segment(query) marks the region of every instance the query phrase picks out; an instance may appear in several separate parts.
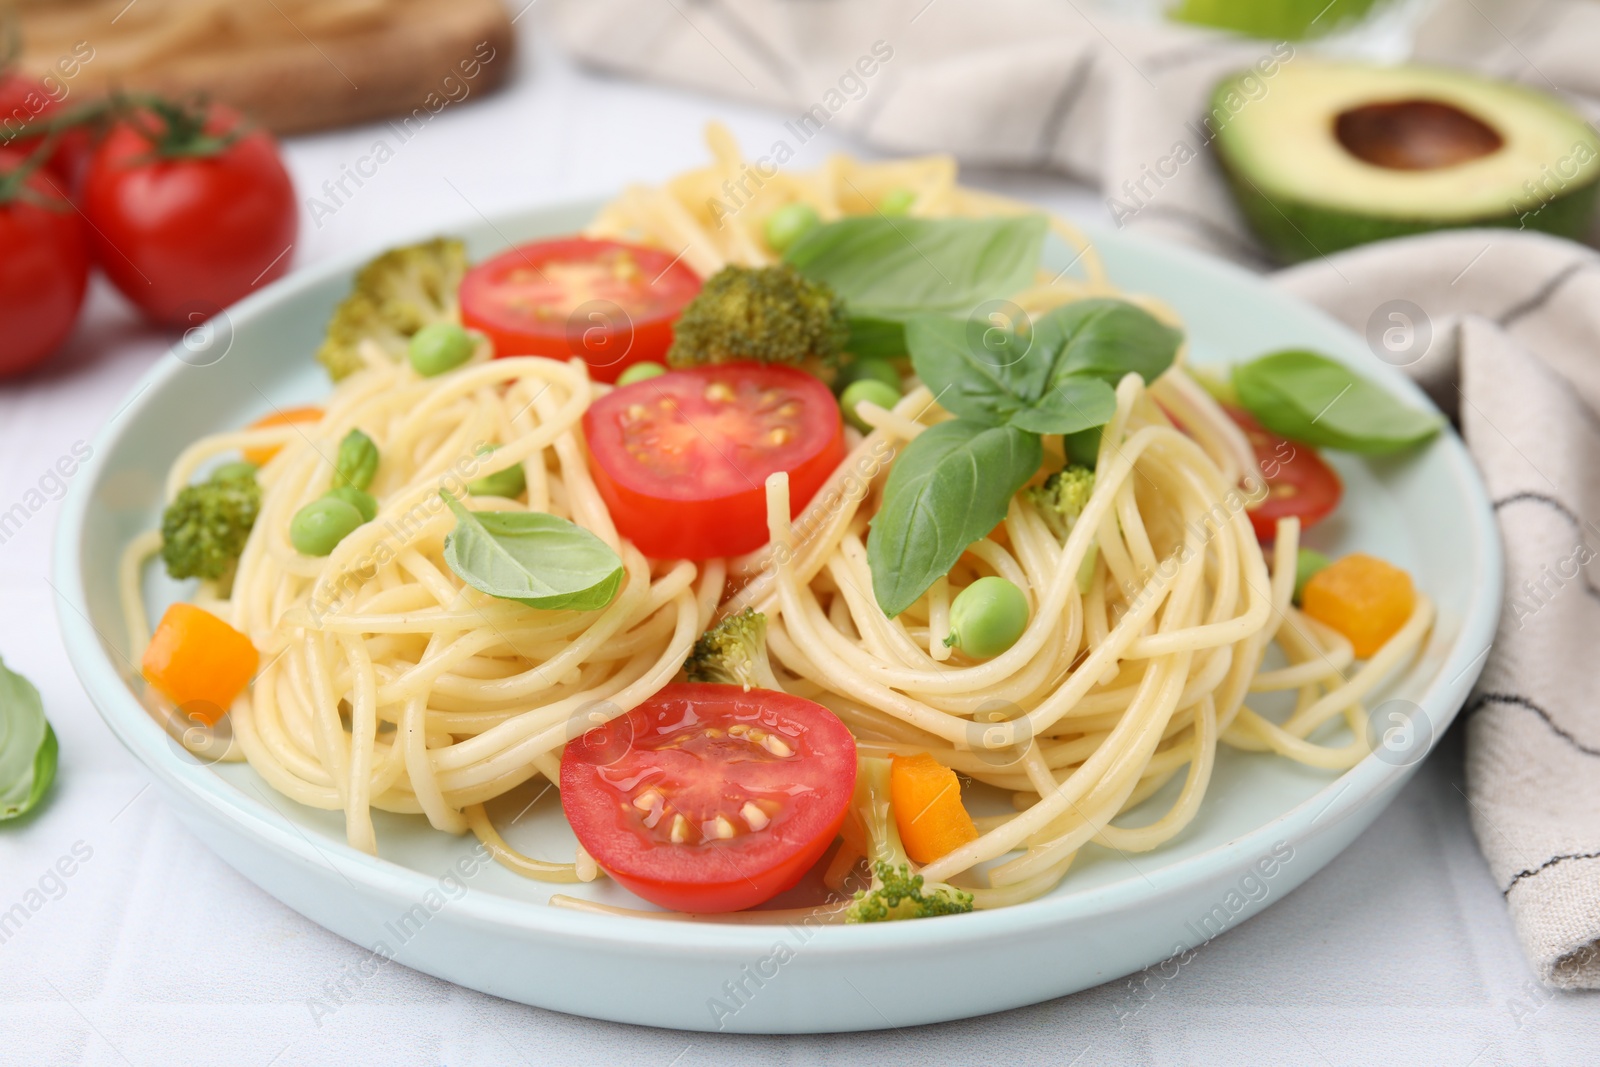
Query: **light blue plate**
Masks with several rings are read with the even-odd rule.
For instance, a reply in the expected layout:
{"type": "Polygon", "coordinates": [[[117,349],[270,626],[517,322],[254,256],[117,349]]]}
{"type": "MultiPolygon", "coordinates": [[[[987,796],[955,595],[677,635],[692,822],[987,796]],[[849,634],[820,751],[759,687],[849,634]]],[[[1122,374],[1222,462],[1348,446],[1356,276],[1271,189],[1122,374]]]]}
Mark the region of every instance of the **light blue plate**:
{"type": "MultiPolygon", "coordinates": [[[[1327,863],[1378,815],[1457,712],[1483,663],[1499,610],[1502,561],[1486,495],[1459,439],[1447,433],[1419,452],[1373,463],[1333,456],[1348,491],[1339,516],[1316,530],[1311,543],[1330,551],[1365,550],[1407,568],[1438,605],[1440,618],[1419,664],[1387,694],[1416,702],[1411,755],[1374,756],[1338,777],[1274,757],[1223,751],[1199,817],[1177,840],[1152,853],[1127,857],[1091,844],[1061,886],[1044,899],[1012,908],[922,922],[819,928],[688,923],[588,915],[546,906],[552,889],[633,906],[640,903],[608,881],[574,889],[531,882],[472,858],[474,843],[431,830],[421,817],[378,815],[379,858],[347,848],[339,815],[302,808],[270,790],[246,765],[207,766],[177,746],[144,708],[117,601],[116,562],[125,543],[157,523],[162,480],[179,450],[203,434],[244,424],[275,405],[316,401],[327,387],[310,355],[359,258],[296,273],[244,301],[153,369],[95,443],[95,473],[74,483],[61,515],[54,565],[64,639],[75,668],[107,724],[154,775],[175,811],[225,860],[282,902],[355,943],[425,972],[502,997],[587,1016],[674,1028],[783,1033],[899,1027],[988,1013],[1068,994],[1184,954],[1280,898],[1327,863]]],[[[1197,362],[1240,360],[1283,345],[1311,346],[1343,359],[1421,407],[1429,401],[1347,330],[1231,265],[1115,233],[1097,239],[1114,280],[1128,290],[1157,294],[1183,315],[1197,362]]],[[[586,204],[516,214],[466,231],[474,259],[519,240],[577,230],[596,208],[586,204]]],[[[572,841],[552,791],[512,826],[512,843],[537,855],[571,856],[572,841]]],[[[497,822],[507,824],[539,794],[532,786],[496,803],[497,822]]],[[[147,590],[158,609],[177,596],[179,588],[152,574],[147,590]]]]}

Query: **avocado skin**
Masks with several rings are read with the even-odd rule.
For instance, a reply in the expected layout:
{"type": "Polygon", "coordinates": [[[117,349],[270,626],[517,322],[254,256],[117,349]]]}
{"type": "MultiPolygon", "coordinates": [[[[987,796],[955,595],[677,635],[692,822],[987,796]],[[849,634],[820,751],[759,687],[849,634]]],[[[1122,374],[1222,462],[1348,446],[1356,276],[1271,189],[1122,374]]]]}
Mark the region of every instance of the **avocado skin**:
{"type": "Polygon", "coordinates": [[[1270,197],[1236,171],[1220,150],[1217,155],[1240,209],[1261,243],[1282,263],[1295,263],[1376,241],[1449,229],[1484,228],[1530,229],[1581,241],[1589,232],[1594,215],[1600,178],[1565,192],[1526,214],[1509,208],[1505,212],[1479,218],[1444,221],[1361,215],[1288,199],[1270,197]]]}
{"type": "Polygon", "coordinates": [[[1385,0],[1331,0],[1326,4],[1308,4],[1300,0],[1184,0],[1169,10],[1169,17],[1176,21],[1225,29],[1269,41],[1280,40],[1294,41],[1325,36],[1345,29],[1363,19],[1385,0]]]}

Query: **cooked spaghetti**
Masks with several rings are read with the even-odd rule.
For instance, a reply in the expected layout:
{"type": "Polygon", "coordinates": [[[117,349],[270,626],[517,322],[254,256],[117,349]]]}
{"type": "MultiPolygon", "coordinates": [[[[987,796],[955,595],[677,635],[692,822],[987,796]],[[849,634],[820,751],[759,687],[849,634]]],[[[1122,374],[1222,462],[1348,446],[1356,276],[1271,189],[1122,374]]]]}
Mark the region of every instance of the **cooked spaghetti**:
{"type": "MultiPolygon", "coordinates": [[[[1115,414],[1102,431],[1092,494],[1063,543],[1025,492],[1013,497],[1003,520],[909,608],[889,618],[873,597],[866,536],[896,457],[913,438],[952,416],[917,382],[893,407],[860,406],[870,432],[850,436],[848,455],[804,509],[791,510],[787,474],[765,481],[770,544],[745,556],[697,561],[649,559],[619,534],[588,467],[581,417],[610,388],[591,381],[581,360],[493,357],[485,341],[463,367],[429,379],[367,343],[364,367],[337,385],[318,420],[206,437],[181,454],[167,478],[170,500],[204,468],[245,449],[280,448],[260,470],[261,506],[227,591],[205,582],[194,601],[246,635],[262,655],[260,671],[232,706],[230,759],[246,759],[271,787],[303,805],[343,812],[351,845],[376,852],[372,809],[422,814],[442,832],[477,832],[519,874],[562,882],[596,877],[594,862],[558,863],[523,858],[500,839],[481,806],[538,775],[559,783],[562,749],[579,731],[637,707],[677,676],[700,633],[745,607],[764,612],[776,683],[836,713],[864,756],[919,753],[1011,795],[1016,812],[977,818],[980,834],[920,869],[929,883],[956,880],[983,908],[1018,903],[1050,890],[1090,841],[1125,852],[1149,851],[1183,831],[1203,804],[1220,742],[1337,771],[1369,753],[1365,699],[1422,645],[1433,618],[1425,595],[1379,651],[1359,664],[1349,639],[1293,606],[1299,523],[1281,521],[1268,563],[1246,512],[1261,488],[1251,443],[1180,362],[1148,387],[1132,373],[1115,388],[1115,414]],[[445,542],[455,523],[439,494],[523,464],[525,498],[474,497],[472,509],[546,512],[585,527],[619,554],[626,572],[614,600],[601,611],[540,610],[471,589],[446,563],[445,542]],[[288,533],[295,512],[329,491],[338,442],[358,426],[384,456],[371,490],[380,511],[320,559],[297,552],[288,533]],[[982,661],[947,647],[953,600],[984,576],[1003,577],[1026,594],[1029,622],[1008,650],[982,661]],[[1182,774],[1182,786],[1166,814],[1133,827],[1114,822],[1182,774]],[[1295,709],[1280,723],[1246,706],[1249,693],[1293,692],[1295,709]],[[1354,736],[1341,746],[1316,741],[1336,721],[1354,736]],[[1282,666],[1262,666],[1274,645],[1282,666]]],[[[589,233],[670,251],[704,278],[729,264],[759,266],[776,259],[761,237],[761,220],[787,202],[808,203],[824,221],[871,211],[889,188],[915,190],[915,217],[1022,215],[1032,208],[958,186],[948,158],[865,164],[838,157],[813,174],[752,174],[725,131],[712,127],[713,164],[656,188],[633,188],[600,212],[589,233]],[[729,213],[724,188],[743,179],[755,188],[729,213]]],[[[1088,296],[1117,295],[1171,321],[1159,301],[1115,292],[1089,243],[1059,219],[1051,228],[1077,252],[1071,271],[1045,272],[1013,301],[1031,316],[1088,296]]],[[[149,640],[141,568],[162,544],[154,533],[132,544],[122,570],[130,631],[139,646],[149,640]]],[[[1048,438],[1034,485],[1065,463],[1059,438],[1048,438]]],[[[832,884],[860,858],[846,843],[829,867],[832,884]]]]}

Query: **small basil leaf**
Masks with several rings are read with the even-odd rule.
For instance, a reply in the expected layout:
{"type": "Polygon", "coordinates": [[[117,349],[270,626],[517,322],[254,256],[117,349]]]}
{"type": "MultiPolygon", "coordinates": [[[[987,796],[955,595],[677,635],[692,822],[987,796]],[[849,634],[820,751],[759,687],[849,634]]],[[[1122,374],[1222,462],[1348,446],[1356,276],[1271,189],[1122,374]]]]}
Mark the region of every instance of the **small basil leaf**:
{"type": "Polygon", "coordinates": [[[1097,429],[1109,421],[1116,413],[1116,395],[1112,386],[1100,378],[1085,376],[1069,376],[1061,379],[1035,402],[1010,417],[1009,424],[1034,433],[1071,435],[1097,429]]]}
{"type": "Polygon", "coordinates": [[[1034,326],[1034,348],[1056,354],[1049,377],[1052,384],[1068,376],[1091,375],[1101,378],[1114,387],[1128,372],[1138,372],[1148,385],[1172,365],[1183,337],[1181,331],[1168,327],[1140,308],[1124,301],[1099,297],[1065,305],[1042,316],[1034,326]]]}
{"type": "Polygon", "coordinates": [[[58,761],[58,742],[44,714],[41,698],[36,688],[20,675],[9,670],[0,661],[0,821],[20,816],[35,808],[54,780],[58,761]]]}
{"type": "Polygon", "coordinates": [[[341,442],[336,462],[336,470],[333,482],[334,489],[348,486],[365,491],[373,480],[380,461],[379,451],[369,436],[359,429],[352,429],[341,442]]]}
{"type": "Polygon", "coordinates": [[[1034,475],[1043,459],[1039,436],[1009,426],[989,427],[960,418],[931,426],[909,443],[894,465],[885,487],[882,505],[872,521],[867,553],[876,600],[890,618],[909,608],[941,575],[946,575],[971,543],[987,535],[1005,516],[1011,497],[1034,475]]]}
{"type": "Polygon", "coordinates": [[[807,278],[828,284],[855,316],[899,321],[915,314],[940,311],[965,313],[986,299],[1009,296],[1030,284],[1038,267],[1046,229],[1043,215],[972,219],[887,218],[875,215],[853,217],[813,227],[786,252],[784,259],[807,278]]]}
{"type": "Polygon", "coordinates": [[[990,425],[1004,424],[1029,403],[1031,385],[1027,371],[1035,364],[1025,339],[1005,329],[985,329],[973,320],[930,315],[913,317],[905,324],[906,342],[916,374],[933,393],[939,404],[955,415],[990,425]]]}
{"type": "Polygon", "coordinates": [[[1233,382],[1240,402],[1263,426],[1285,438],[1310,445],[1366,454],[1385,454],[1399,451],[1435,436],[1443,425],[1442,418],[1404,405],[1379,386],[1332,359],[1310,351],[1290,350],[1270,354],[1234,368],[1233,382]]]}
{"type": "Polygon", "coordinates": [[[616,595],[624,575],[623,563],[612,549],[592,533],[562,518],[539,512],[470,512],[448,493],[441,494],[458,520],[456,528],[446,537],[444,557],[448,565],[467,584],[487,594],[542,609],[595,610],[605,607],[616,595]]]}
{"type": "Polygon", "coordinates": [[[1079,465],[1092,470],[1096,469],[1103,427],[1098,426],[1063,436],[1064,452],[1069,463],[1079,465]]]}

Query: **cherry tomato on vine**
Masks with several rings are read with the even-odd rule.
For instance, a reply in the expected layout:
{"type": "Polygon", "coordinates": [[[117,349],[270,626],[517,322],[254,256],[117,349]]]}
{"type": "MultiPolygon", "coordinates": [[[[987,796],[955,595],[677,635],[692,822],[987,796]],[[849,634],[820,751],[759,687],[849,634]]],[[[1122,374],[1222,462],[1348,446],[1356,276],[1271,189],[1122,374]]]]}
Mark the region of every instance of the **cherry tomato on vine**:
{"type": "Polygon", "coordinates": [[[83,194],[84,211],[92,225],[96,259],[118,289],[154,321],[190,326],[287,271],[299,219],[292,185],[270,134],[244,124],[237,112],[215,103],[197,109],[151,100],[118,119],[90,161],[83,194]]]}
{"type": "Polygon", "coordinates": [[[675,683],[667,686],[639,707],[569,742],[561,760],[560,802],[576,837],[600,867],[633,893],[664,907],[700,913],[733,911],[756,905],[793,886],[836,838],[853,793],[856,773],[855,741],[843,723],[824,706],[786,693],[727,685],[675,683]]]}
{"type": "Polygon", "coordinates": [[[1310,446],[1285,439],[1265,429],[1247,411],[1224,404],[1225,410],[1244,432],[1254,451],[1257,463],[1255,475],[1265,482],[1267,492],[1263,501],[1247,510],[1256,535],[1264,543],[1275,539],[1278,519],[1298,516],[1303,531],[1320,521],[1336,509],[1342,494],[1342,484],[1338,476],[1310,446]]]}
{"type": "MultiPolygon", "coordinates": [[[[22,136],[23,128],[60,116],[65,89],[58,88],[54,91],[45,82],[14,71],[0,73],[0,146],[26,154],[37,150],[45,139],[41,134],[22,136]]],[[[78,127],[63,132],[58,138],[45,165],[61,190],[70,193],[78,184],[93,148],[92,136],[88,128],[78,127]]]]}
{"type": "Polygon", "coordinates": [[[472,268],[462,282],[460,294],[464,324],[491,337],[497,356],[538,355],[565,360],[578,355],[589,364],[591,378],[611,383],[628,367],[641,362],[661,362],[672,340],[672,323],[701,287],[700,278],[668,252],[614,241],[572,237],[530,243],[508,250],[472,268]]]}
{"type": "Polygon", "coordinates": [[[668,372],[614,390],[591,405],[583,419],[594,481],[620,532],[650,557],[698,559],[746,553],[768,542],[765,478],[779,470],[789,473],[791,514],[798,514],[845,457],[840,410],[828,387],[816,377],[791,367],[739,361],[668,372]]]}
{"type": "Polygon", "coordinates": [[[47,359],[70,334],[83,300],[90,264],[88,243],[82,218],[54,185],[35,169],[37,162],[14,152],[0,152],[0,377],[23,373],[47,359]]]}

